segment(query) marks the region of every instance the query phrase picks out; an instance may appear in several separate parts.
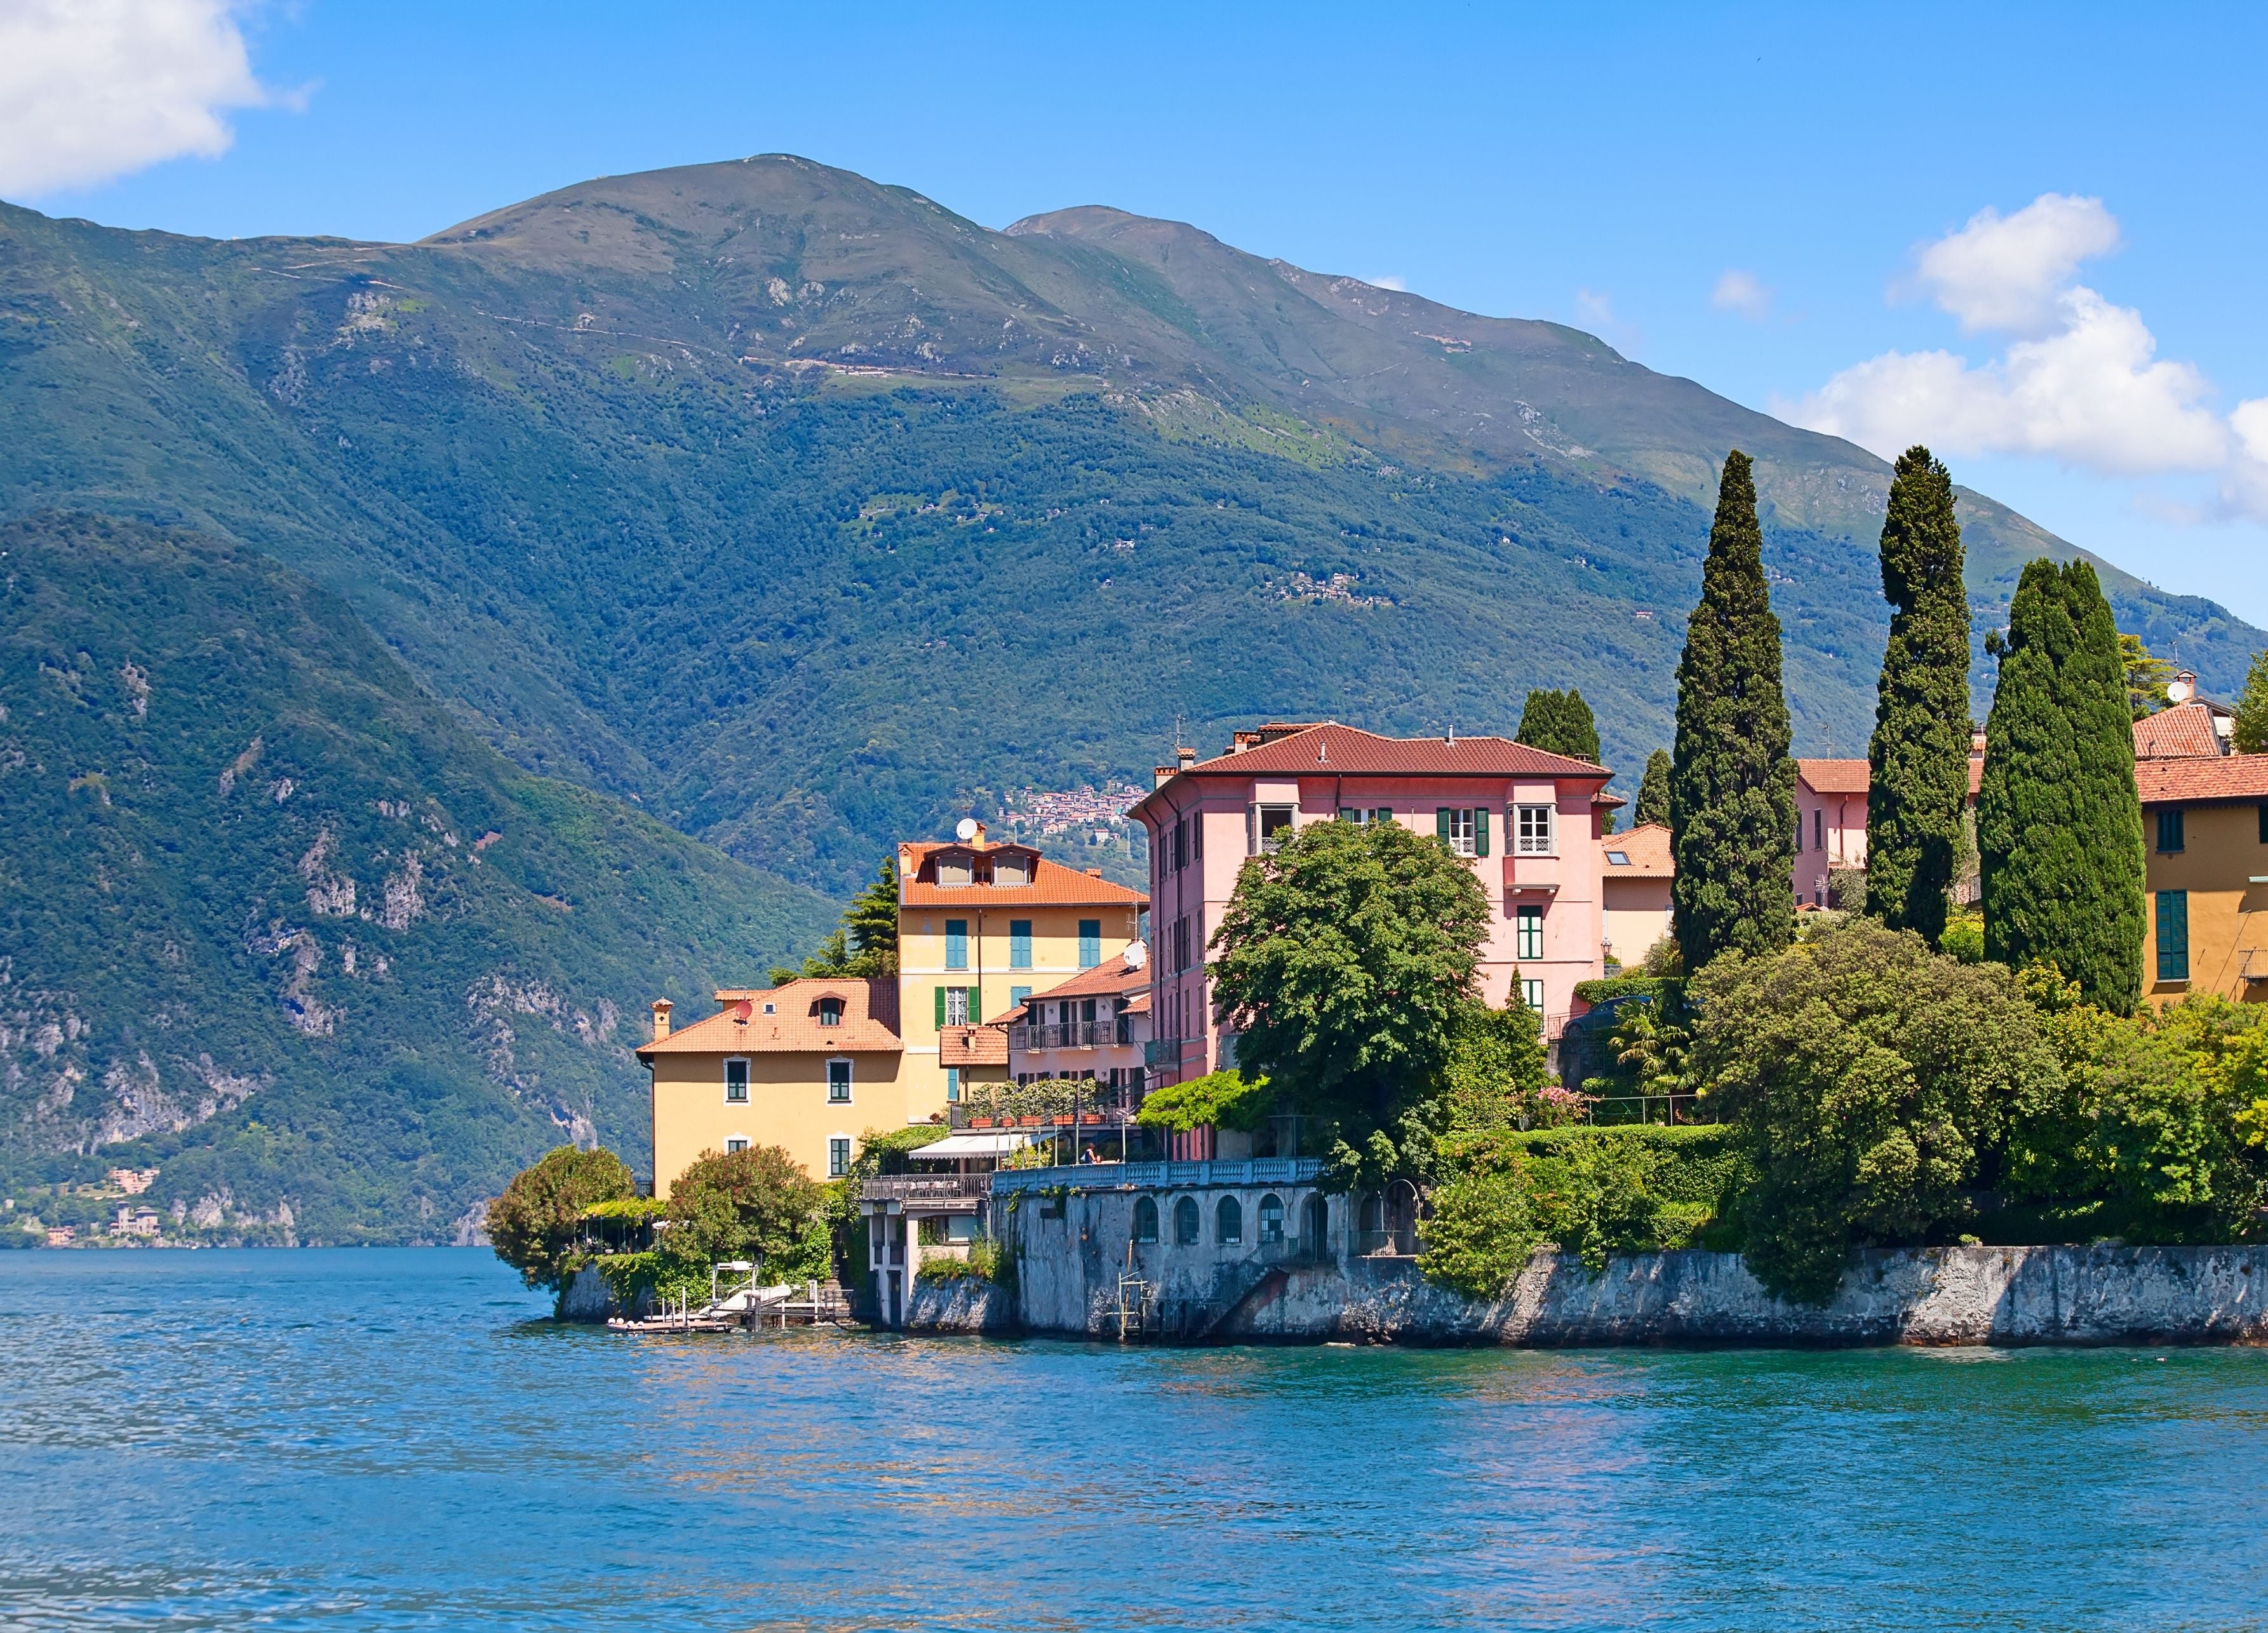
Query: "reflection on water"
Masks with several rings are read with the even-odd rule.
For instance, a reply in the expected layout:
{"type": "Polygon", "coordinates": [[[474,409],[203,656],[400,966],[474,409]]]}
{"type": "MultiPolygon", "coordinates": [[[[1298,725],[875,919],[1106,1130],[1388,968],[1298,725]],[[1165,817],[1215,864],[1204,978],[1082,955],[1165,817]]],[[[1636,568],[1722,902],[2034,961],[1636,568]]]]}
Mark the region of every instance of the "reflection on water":
{"type": "Polygon", "coordinates": [[[0,1628],[1138,1627],[1962,1628],[2259,1626],[2268,1485],[2268,1357],[2257,1351],[1505,1352],[1326,1349],[1174,1351],[817,1333],[634,1340],[541,1321],[542,1304],[483,1253],[437,1251],[0,1254],[0,1628]]]}

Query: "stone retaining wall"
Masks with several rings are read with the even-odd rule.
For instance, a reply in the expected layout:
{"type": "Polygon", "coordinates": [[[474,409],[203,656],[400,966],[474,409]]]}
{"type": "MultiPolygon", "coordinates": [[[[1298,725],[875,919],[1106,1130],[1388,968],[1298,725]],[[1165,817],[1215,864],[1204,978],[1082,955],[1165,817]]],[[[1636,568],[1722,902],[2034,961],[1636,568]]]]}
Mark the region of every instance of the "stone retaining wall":
{"type": "Polygon", "coordinates": [[[556,1318],[565,1321],[600,1323],[620,1314],[633,1319],[644,1319],[653,1313],[654,1300],[650,1290],[642,1291],[633,1308],[626,1312],[620,1307],[606,1281],[594,1265],[584,1265],[557,1298],[556,1318]]]}
{"type": "Polygon", "coordinates": [[[976,1334],[1008,1334],[1019,1329],[1013,1293],[989,1284],[957,1279],[950,1281],[917,1281],[902,1327],[908,1332],[976,1334]]]}

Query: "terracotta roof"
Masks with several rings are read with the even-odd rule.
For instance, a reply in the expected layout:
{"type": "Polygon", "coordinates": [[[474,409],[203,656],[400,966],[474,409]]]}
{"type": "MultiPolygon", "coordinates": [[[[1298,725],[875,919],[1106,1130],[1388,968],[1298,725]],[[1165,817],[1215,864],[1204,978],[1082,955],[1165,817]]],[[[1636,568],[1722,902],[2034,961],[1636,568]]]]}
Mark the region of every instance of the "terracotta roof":
{"type": "Polygon", "coordinates": [[[898,1026],[898,988],[895,978],[805,978],[770,989],[728,989],[718,994],[725,1006],[716,1014],[674,1029],[665,1038],[647,1042],[635,1051],[642,1059],[661,1053],[719,1054],[899,1052],[902,1048],[898,1026]],[[844,1001],[841,1025],[821,1027],[817,1018],[819,1001],[828,996],[844,1001]],[[763,1013],[766,1004],[773,1005],[776,1013],[763,1013]]]}
{"type": "Polygon", "coordinates": [[[2222,745],[2213,731],[2212,710],[2201,702],[2191,702],[2171,707],[2133,722],[2134,751],[2138,760],[2193,757],[2220,757],[2222,745]]]}
{"type": "Polygon", "coordinates": [[[1674,877],[1669,828],[1660,824],[1638,825],[1626,833],[1609,835],[1601,842],[1605,857],[1602,877],[1607,880],[1638,878],[1663,879],[1674,877]],[[1615,864],[1611,858],[1614,854],[1626,855],[1630,860],[1628,865],[1615,864]]]}
{"type": "Polygon", "coordinates": [[[1084,971],[1049,989],[1033,992],[1032,1001],[1121,994],[1149,986],[1152,973],[1146,961],[1130,965],[1123,951],[1095,968],[1084,971]]]}
{"type": "Polygon", "coordinates": [[[1005,1066],[1008,1060],[1008,1044],[1005,1030],[994,1025],[976,1026],[948,1026],[939,1032],[939,1065],[945,1067],[1005,1066]]]}
{"type": "Polygon", "coordinates": [[[2134,766],[2138,790],[2143,805],[2241,800],[2268,801],[2268,754],[2216,755],[2210,758],[2140,760],[2134,766]]]}
{"type": "MultiPolygon", "coordinates": [[[[1554,776],[1594,779],[1602,784],[1612,774],[1604,768],[1496,737],[1397,739],[1329,722],[1302,725],[1274,723],[1256,732],[1236,732],[1235,738],[1252,746],[1179,769],[1173,776],[1249,777],[1255,776],[1554,776]]],[[[1129,810],[1138,811],[1155,795],[1155,790],[1129,810]]]]}
{"type": "Polygon", "coordinates": [[[1801,782],[1816,793],[1846,795],[1867,793],[1870,786],[1870,764],[1867,759],[1798,759],[1797,763],[1801,782]]]}
{"type": "Polygon", "coordinates": [[[1036,856],[1028,847],[976,843],[909,842],[900,844],[901,907],[976,907],[1004,909],[1021,906],[1079,906],[1145,907],[1149,900],[1145,893],[1036,856]],[[983,884],[944,886],[920,878],[923,864],[938,850],[967,850],[981,857],[1005,850],[1035,857],[1033,883],[1019,886],[983,884]]]}
{"type": "Polygon", "coordinates": [[[1128,1001],[1124,1012],[1129,1015],[1150,1013],[1152,1007],[1152,996],[1150,991],[1146,989],[1128,1001]]]}
{"type": "Polygon", "coordinates": [[[1984,760],[1982,754],[1972,754],[1969,761],[1969,776],[1968,782],[1969,794],[1972,801],[1980,795],[1984,760]]]}

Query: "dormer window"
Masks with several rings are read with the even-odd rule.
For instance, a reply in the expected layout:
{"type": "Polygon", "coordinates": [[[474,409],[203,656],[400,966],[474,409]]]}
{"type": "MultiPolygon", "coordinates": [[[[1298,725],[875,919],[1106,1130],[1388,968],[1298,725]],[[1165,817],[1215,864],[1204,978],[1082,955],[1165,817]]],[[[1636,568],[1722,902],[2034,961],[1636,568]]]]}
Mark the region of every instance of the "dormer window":
{"type": "Polygon", "coordinates": [[[995,886],[1020,887],[1031,883],[1028,859],[1019,853],[995,856],[992,866],[992,881],[995,886]]]}
{"type": "Polygon", "coordinates": [[[762,1012],[767,1016],[775,1016],[777,1012],[776,1002],[766,1001],[762,1007],[762,1012]]]}
{"type": "Polygon", "coordinates": [[[973,882],[972,859],[966,854],[940,857],[936,862],[936,882],[940,886],[968,886],[973,882]]]}
{"type": "Polygon", "coordinates": [[[841,998],[830,996],[820,999],[814,1007],[819,1026],[825,1027],[835,1027],[842,1025],[843,1013],[843,1002],[841,998]]]}

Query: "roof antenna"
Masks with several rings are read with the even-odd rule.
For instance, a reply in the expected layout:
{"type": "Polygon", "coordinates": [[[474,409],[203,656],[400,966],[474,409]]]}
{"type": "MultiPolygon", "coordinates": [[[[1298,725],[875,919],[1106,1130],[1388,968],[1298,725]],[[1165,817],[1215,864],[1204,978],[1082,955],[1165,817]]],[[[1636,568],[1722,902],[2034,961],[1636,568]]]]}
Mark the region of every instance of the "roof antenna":
{"type": "Polygon", "coordinates": [[[1454,733],[1453,719],[1448,725],[1447,733],[1447,742],[1453,747],[1454,741],[1454,733]]]}

